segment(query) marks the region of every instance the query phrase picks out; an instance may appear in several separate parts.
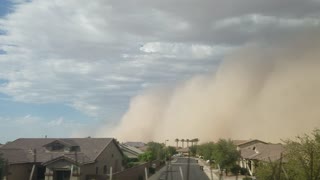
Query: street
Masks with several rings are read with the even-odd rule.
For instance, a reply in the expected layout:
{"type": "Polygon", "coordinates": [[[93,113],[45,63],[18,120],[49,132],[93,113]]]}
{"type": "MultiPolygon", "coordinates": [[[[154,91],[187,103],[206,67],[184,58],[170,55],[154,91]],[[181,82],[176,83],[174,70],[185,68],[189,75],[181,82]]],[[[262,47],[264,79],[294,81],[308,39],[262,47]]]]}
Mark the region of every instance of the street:
{"type": "Polygon", "coordinates": [[[159,180],[209,180],[208,176],[200,169],[200,165],[197,163],[195,159],[190,158],[189,169],[189,178],[187,174],[188,170],[188,158],[186,157],[178,157],[177,160],[170,163],[166,166],[166,170],[160,175],[159,180]],[[182,170],[182,174],[181,176],[181,172],[182,170]]]}

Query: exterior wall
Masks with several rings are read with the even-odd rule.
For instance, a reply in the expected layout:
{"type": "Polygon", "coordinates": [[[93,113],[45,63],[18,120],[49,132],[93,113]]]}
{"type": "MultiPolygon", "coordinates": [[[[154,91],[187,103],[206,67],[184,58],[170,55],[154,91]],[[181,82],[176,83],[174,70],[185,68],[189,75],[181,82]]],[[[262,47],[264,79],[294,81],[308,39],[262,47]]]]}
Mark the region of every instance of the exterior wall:
{"type": "Polygon", "coordinates": [[[9,176],[5,179],[12,180],[25,180],[29,179],[30,174],[32,169],[32,164],[14,164],[9,166],[9,176]]]}
{"type": "Polygon", "coordinates": [[[95,163],[84,165],[81,168],[81,180],[85,180],[85,176],[90,175],[100,175],[100,176],[109,174],[110,172],[110,167],[112,167],[112,172],[114,173],[122,171],[122,163],[123,157],[121,153],[117,147],[114,141],[112,141],[102,152],[97,158],[95,163]],[[106,173],[104,173],[104,168],[106,165],[106,173]],[[98,174],[95,173],[98,168],[98,174]]]}
{"type": "Polygon", "coordinates": [[[81,166],[80,173],[81,177],[80,175],[80,180],[86,180],[86,176],[88,175],[92,175],[95,174],[95,167],[96,167],[95,163],[91,164],[88,164],[81,166]]]}
{"type": "Polygon", "coordinates": [[[96,174],[96,168],[98,168],[98,175],[109,174],[110,172],[110,167],[112,167],[112,172],[114,173],[118,172],[122,170],[122,163],[123,157],[121,153],[117,147],[114,141],[112,141],[103,151],[99,156],[97,159],[97,161],[95,164],[95,170],[94,174],[96,174]],[[106,166],[107,171],[108,172],[104,173],[104,168],[106,166]]]}

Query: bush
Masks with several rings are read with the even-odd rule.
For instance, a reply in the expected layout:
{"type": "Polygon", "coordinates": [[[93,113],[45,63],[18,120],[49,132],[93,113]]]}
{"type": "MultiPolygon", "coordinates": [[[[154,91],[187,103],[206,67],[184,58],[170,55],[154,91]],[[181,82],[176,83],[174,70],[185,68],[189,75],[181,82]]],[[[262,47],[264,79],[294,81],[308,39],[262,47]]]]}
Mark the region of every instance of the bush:
{"type": "Polygon", "coordinates": [[[241,168],[240,170],[240,174],[243,175],[248,175],[248,170],[245,168],[241,168]]]}
{"type": "Polygon", "coordinates": [[[129,168],[142,164],[139,162],[130,162],[126,164],[125,168],[129,168]]]}
{"type": "Polygon", "coordinates": [[[233,166],[230,170],[231,171],[233,175],[237,175],[237,174],[241,173],[241,167],[238,165],[233,166]]]}

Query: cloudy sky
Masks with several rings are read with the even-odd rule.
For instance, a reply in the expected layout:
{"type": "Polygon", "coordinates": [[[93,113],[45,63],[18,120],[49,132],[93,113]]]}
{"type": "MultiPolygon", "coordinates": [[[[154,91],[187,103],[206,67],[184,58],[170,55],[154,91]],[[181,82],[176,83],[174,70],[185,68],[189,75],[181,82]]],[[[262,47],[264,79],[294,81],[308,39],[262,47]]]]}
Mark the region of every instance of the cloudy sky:
{"type": "Polygon", "coordinates": [[[116,126],[128,108],[131,99],[149,89],[166,86],[171,87],[196,75],[214,73],[228,53],[249,44],[272,45],[275,41],[279,42],[286,36],[308,30],[318,29],[320,25],[320,1],[316,0],[187,0],[129,0],[125,1],[113,0],[0,0],[0,142],[3,143],[21,137],[62,137],[95,135],[96,129],[102,125],[116,126]]]}

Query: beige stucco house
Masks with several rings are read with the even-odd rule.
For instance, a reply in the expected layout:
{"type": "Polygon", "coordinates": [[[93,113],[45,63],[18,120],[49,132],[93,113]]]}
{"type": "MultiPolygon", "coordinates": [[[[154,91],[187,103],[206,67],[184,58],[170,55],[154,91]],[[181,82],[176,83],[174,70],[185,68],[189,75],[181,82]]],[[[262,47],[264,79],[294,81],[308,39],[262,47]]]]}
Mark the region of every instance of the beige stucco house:
{"type": "Polygon", "coordinates": [[[5,179],[12,180],[26,180],[30,179],[35,180],[85,180],[86,175],[92,175],[96,174],[100,175],[118,172],[122,170],[122,166],[123,154],[115,140],[111,138],[63,138],[59,139],[47,138],[22,138],[6,144],[0,148],[0,152],[5,160],[7,160],[7,167],[5,170],[5,179]]]}
{"type": "Polygon", "coordinates": [[[250,174],[252,176],[255,172],[255,167],[257,166],[257,162],[263,162],[276,161],[280,159],[281,155],[284,151],[285,150],[283,145],[281,144],[276,144],[268,143],[258,140],[237,140],[233,141],[236,146],[237,144],[237,148],[240,152],[241,156],[241,158],[239,162],[240,167],[246,168],[250,174]]]}

